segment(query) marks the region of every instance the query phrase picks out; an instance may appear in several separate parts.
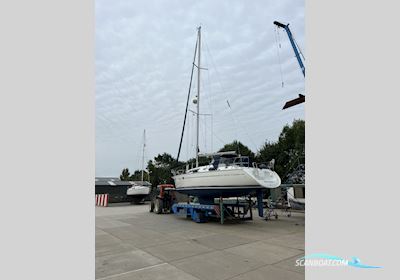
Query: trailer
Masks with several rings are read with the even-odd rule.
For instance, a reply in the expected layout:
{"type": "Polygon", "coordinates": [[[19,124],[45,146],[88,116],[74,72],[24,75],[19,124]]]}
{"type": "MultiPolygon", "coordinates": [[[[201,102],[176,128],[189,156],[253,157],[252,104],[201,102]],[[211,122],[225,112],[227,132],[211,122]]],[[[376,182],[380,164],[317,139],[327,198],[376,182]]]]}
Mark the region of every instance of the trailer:
{"type": "Polygon", "coordinates": [[[149,211],[158,214],[165,214],[172,213],[179,216],[183,216],[187,218],[191,218],[194,222],[203,223],[212,220],[219,220],[222,225],[227,220],[237,220],[235,221],[253,220],[253,215],[252,210],[253,206],[257,205],[259,217],[263,217],[263,202],[262,204],[263,193],[259,189],[256,193],[257,197],[257,204],[253,202],[251,195],[245,197],[225,198],[221,197],[217,198],[211,197],[204,197],[192,199],[185,195],[181,197],[183,195],[176,191],[175,185],[170,184],[162,184],[157,186],[152,196],[149,211]]]}
{"type": "Polygon", "coordinates": [[[214,203],[203,204],[190,202],[184,203],[176,203],[172,205],[172,210],[174,214],[188,218],[190,218],[194,221],[198,223],[202,223],[206,222],[210,220],[219,220],[222,225],[227,220],[237,220],[235,221],[251,220],[253,219],[252,208],[252,201],[250,197],[242,199],[238,198],[231,199],[233,198],[218,198],[214,200],[214,203]]]}

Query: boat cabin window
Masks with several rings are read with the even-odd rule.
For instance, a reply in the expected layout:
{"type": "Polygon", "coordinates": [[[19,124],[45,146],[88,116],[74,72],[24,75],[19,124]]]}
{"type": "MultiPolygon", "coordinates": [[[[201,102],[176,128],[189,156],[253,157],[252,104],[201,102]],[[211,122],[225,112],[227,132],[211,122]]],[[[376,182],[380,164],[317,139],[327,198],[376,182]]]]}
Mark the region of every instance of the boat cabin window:
{"type": "Polygon", "coordinates": [[[228,166],[233,164],[234,160],[234,158],[228,157],[220,157],[219,164],[219,166],[228,166]]]}
{"type": "Polygon", "coordinates": [[[232,156],[223,156],[215,155],[212,160],[211,163],[212,166],[213,164],[213,168],[217,170],[218,166],[228,166],[233,165],[244,166],[249,167],[250,163],[249,157],[237,157],[236,155],[232,156]]]}
{"type": "Polygon", "coordinates": [[[235,157],[234,164],[237,165],[242,166],[249,167],[249,157],[237,157],[236,159],[235,157]]]}

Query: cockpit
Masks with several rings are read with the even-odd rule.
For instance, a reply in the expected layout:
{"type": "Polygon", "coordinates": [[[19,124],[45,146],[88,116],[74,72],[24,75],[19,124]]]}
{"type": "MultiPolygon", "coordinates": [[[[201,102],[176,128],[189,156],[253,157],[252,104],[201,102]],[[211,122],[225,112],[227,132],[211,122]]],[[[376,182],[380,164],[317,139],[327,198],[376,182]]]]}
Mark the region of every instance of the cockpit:
{"type": "Polygon", "coordinates": [[[223,154],[225,155],[214,154],[211,163],[212,167],[213,166],[211,170],[214,169],[215,171],[218,167],[237,166],[246,167],[250,167],[250,161],[248,156],[238,156],[235,154],[223,154]]]}

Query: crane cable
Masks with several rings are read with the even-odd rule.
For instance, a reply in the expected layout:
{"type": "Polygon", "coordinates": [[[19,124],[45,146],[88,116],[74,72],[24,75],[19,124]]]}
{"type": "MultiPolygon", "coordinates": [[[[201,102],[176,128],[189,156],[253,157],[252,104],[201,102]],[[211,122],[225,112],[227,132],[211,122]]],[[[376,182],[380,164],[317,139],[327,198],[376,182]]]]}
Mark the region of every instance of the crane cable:
{"type": "Polygon", "coordinates": [[[274,36],[275,34],[275,39],[277,50],[278,63],[279,65],[281,80],[281,86],[283,89],[284,85],[284,80],[283,76],[282,65],[281,60],[280,53],[279,49],[281,48],[281,42],[278,27],[275,27],[275,31],[274,36]]]}

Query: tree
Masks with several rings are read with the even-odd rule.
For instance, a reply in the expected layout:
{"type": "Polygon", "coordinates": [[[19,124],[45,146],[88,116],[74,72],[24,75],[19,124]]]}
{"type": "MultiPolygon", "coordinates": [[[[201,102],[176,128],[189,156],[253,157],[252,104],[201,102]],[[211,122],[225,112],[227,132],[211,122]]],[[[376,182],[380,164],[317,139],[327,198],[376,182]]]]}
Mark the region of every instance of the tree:
{"type": "MultiPolygon", "coordinates": [[[[148,173],[150,173],[150,182],[152,186],[156,186],[160,184],[167,183],[173,184],[174,182],[172,178],[171,170],[179,166],[180,165],[184,165],[184,162],[177,162],[171,155],[167,153],[159,154],[153,159],[149,161],[144,176],[144,180],[148,180],[148,173]]],[[[141,180],[141,170],[136,170],[131,176],[128,169],[129,168],[124,168],[121,175],[119,179],[129,181],[127,180],[137,181],[141,180]]]]}
{"type": "MultiPolygon", "coordinates": [[[[135,170],[133,174],[130,176],[130,180],[133,181],[141,181],[142,179],[142,170],[135,170]]],[[[148,171],[146,170],[144,170],[143,179],[144,181],[148,180],[148,171]]]]}
{"type": "MultiPolygon", "coordinates": [[[[208,164],[210,163],[210,159],[207,157],[203,156],[199,156],[198,160],[199,164],[199,166],[203,166],[208,164]]],[[[189,168],[195,167],[196,162],[196,158],[193,158],[189,159],[186,163],[182,163],[185,165],[189,165],[189,168]]]]}
{"type": "Polygon", "coordinates": [[[176,168],[185,164],[184,162],[177,162],[171,155],[167,153],[159,154],[153,159],[149,161],[147,167],[151,174],[150,179],[153,186],[158,186],[156,185],[166,183],[169,184],[173,184],[174,182],[172,176],[171,170],[176,168]]]}
{"type": "Polygon", "coordinates": [[[152,163],[149,163],[148,168],[151,174],[150,181],[153,186],[156,186],[160,184],[164,184],[173,183],[172,175],[171,173],[171,169],[167,166],[158,167],[152,162],[154,161],[149,161],[152,163]]]}
{"type": "Polygon", "coordinates": [[[277,142],[266,141],[262,148],[261,148],[257,157],[257,161],[262,162],[266,162],[275,159],[275,170],[281,177],[284,180],[287,174],[293,170],[298,164],[304,164],[305,131],[305,120],[296,120],[290,125],[284,125],[277,142]]]}
{"type": "Polygon", "coordinates": [[[120,180],[123,181],[129,181],[130,179],[130,173],[128,168],[124,168],[122,171],[121,175],[120,176],[120,180]]]}
{"type": "MultiPolygon", "coordinates": [[[[291,125],[288,124],[284,126],[280,134],[277,142],[266,141],[257,155],[241,142],[236,140],[231,143],[224,145],[218,152],[234,151],[243,156],[249,156],[250,161],[265,162],[275,159],[275,170],[281,177],[284,182],[287,174],[300,164],[304,164],[305,125],[304,120],[294,120],[291,125]]],[[[196,158],[189,159],[187,162],[177,162],[173,156],[167,153],[163,153],[157,155],[154,159],[149,161],[146,168],[150,174],[150,181],[153,187],[163,183],[174,183],[171,170],[181,167],[182,169],[188,163],[190,168],[195,166],[196,158]]],[[[141,170],[137,170],[130,176],[128,168],[124,168],[120,177],[121,180],[141,180],[141,170]]],[[[199,156],[199,167],[209,163],[209,158],[199,156]]],[[[145,174],[144,179],[148,178],[145,174]]]]}
{"type": "Polygon", "coordinates": [[[173,163],[175,160],[171,155],[167,153],[162,153],[164,154],[158,154],[154,159],[154,164],[158,167],[164,167],[162,168],[170,167],[173,163]]]}

